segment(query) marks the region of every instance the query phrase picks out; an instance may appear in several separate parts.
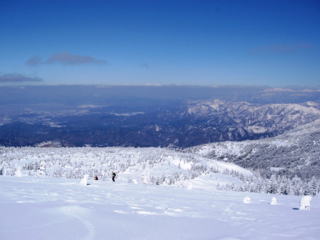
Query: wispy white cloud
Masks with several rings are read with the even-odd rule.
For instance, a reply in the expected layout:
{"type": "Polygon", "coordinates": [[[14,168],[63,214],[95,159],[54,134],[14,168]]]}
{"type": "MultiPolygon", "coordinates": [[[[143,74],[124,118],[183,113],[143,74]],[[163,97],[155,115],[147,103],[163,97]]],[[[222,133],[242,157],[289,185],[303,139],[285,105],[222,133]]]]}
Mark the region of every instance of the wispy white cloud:
{"type": "Polygon", "coordinates": [[[15,83],[32,82],[42,82],[43,80],[43,79],[36,77],[31,77],[20,74],[14,73],[12,74],[0,74],[0,83],[15,83]]]}
{"type": "Polygon", "coordinates": [[[104,60],[101,60],[91,56],[86,56],[73,54],[68,52],[63,52],[61,53],[57,53],[52,55],[46,59],[42,59],[41,57],[35,56],[34,56],[30,58],[26,61],[26,64],[30,66],[35,66],[43,64],[52,64],[73,65],[94,64],[104,64],[108,63],[104,60]]]}

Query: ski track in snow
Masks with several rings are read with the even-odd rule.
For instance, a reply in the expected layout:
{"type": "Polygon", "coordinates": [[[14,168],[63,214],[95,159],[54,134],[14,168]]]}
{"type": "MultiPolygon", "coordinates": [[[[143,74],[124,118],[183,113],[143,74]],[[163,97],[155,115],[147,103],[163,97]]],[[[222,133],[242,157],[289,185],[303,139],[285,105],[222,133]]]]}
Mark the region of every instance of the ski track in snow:
{"type": "Polygon", "coordinates": [[[57,178],[15,177],[0,177],[0,210],[5,217],[0,218],[0,240],[26,239],[39,240],[47,239],[76,240],[133,239],[205,239],[232,240],[302,239],[317,240],[320,233],[319,218],[320,206],[320,199],[317,197],[312,200],[311,211],[299,211],[293,209],[299,207],[300,197],[290,196],[276,196],[278,200],[278,205],[271,205],[270,201],[273,195],[237,192],[226,192],[207,189],[190,189],[172,186],[158,186],[104,181],[92,182],[87,186],[80,185],[78,180],[57,178]],[[244,197],[250,197],[252,203],[248,204],[243,203],[244,197]]]}
{"type": "Polygon", "coordinates": [[[95,229],[94,225],[87,220],[86,220],[89,214],[89,210],[85,208],[78,206],[63,206],[65,207],[60,207],[58,210],[62,212],[64,214],[68,216],[70,216],[76,219],[82,223],[80,224],[83,224],[87,231],[87,234],[81,239],[84,240],[93,240],[95,235],[95,229]]]}

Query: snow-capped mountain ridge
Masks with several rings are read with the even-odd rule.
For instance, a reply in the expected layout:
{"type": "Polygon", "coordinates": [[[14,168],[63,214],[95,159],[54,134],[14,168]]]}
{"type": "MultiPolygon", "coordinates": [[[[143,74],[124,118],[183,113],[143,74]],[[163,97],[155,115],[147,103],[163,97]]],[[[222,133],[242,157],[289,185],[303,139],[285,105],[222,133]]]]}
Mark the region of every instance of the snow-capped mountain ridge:
{"type": "Polygon", "coordinates": [[[320,152],[320,120],[315,120],[314,122],[298,127],[283,134],[275,137],[265,139],[235,142],[226,142],[207,144],[202,145],[187,149],[186,151],[196,153],[209,158],[218,159],[238,164],[243,167],[248,168],[259,169],[270,174],[275,169],[281,169],[279,173],[291,176],[296,174],[303,178],[310,178],[313,176],[320,177],[320,162],[319,158],[320,152]]]}
{"type": "Polygon", "coordinates": [[[229,118],[236,123],[238,123],[236,127],[242,128],[246,131],[257,133],[263,133],[277,131],[282,132],[286,130],[294,128],[300,125],[308,123],[320,118],[319,104],[314,103],[312,104],[308,103],[302,104],[271,104],[259,105],[246,102],[228,102],[215,99],[216,100],[197,101],[190,103],[187,110],[187,113],[196,117],[205,118],[215,117],[215,116],[220,115],[229,118]]]}

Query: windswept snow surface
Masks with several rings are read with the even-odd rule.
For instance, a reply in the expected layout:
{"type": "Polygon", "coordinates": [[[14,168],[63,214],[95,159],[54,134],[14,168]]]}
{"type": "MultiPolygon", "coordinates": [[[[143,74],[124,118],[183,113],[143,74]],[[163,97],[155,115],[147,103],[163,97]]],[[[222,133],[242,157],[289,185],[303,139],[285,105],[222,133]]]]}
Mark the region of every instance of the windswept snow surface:
{"type": "Polygon", "coordinates": [[[239,176],[252,176],[251,172],[231,163],[221,162],[194,154],[159,148],[37,148],[30,147],[18,148],[9,148],[1,147],[0,155],[0,240],[28,239],[37,240],[58,240],[153,239],[158,240],[194,239],[198,240],[207,239],[229,240],[242,239],[318,239],[320,232],[319,219],[320,203],[319,198],[312,199],[310,211],[299,211],[300,197],[290,196],[276,196],[279,204],[271,206],[270,201],[275,195],[220,191],[218,186],[243,184],[239,176]],[[111,171],[117,171],[117,178],[115,184],[111,180],[111,171]],[[88,175],[87,185],[79,180],[88,175]],[[244,198],[250,198],[250,203],[243,203],[244,198]],[[100,180],[92,180],[97,175],[100,180]]]}
{"type": "Polygon", "coordinates": [[[300,198],[295,196],[277,196],[278,205],[271,205],[270,201],[275,195],[258,194],[241,192],[228,192],[212,190],[208,188],[199,189],[183,188],[175,186],[136,184],[121,181],[121,175],[118,182],[89,180],[89,186],[80,185],[78,179],[74,179],[39,177],[22,177],[0,176],[0,240],[19,240],[23,239],[42,240],[71,240],[142,239],[169,240],[184,239],[251,240],[304,239],[314,240],[319,239],[320,233],[320,200],[317,196],[311,201],[311,211],[299,211],[300,198]],[[246,204],[242,203],[245,197],[249,197],[252,203],[246,204]]]}

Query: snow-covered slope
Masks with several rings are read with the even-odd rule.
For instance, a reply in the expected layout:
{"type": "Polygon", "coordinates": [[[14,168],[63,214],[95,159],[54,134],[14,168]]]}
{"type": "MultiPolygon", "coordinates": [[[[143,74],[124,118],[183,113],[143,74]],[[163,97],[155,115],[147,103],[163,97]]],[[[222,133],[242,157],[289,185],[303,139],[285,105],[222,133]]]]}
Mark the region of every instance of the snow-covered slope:
{"type": "Polygon", "coordinates": [[[162,148],[92,148],[88,147],[84,148],[43,148],[35,147],[11,148],[2,147],[0,150],[0,171],[2,175],[35,176],[48,176],[74,178],[81,178],[87,173],[91,178],[96,175],[100,179],[109,179],[113,171],[118,174],[118,181],[138,183],[155,184],[175,184],[184,185],[185,181],[194,179],[203,176],[209,178],[216,179],[214,182],[218,183],[217,179],[223,178],[220,182],[230,183],[239,183],[238,176],[251,176],[251,172],[231,163],[221,162],[205,158],[193,153],[185,153],[162,148]],[[229,178],[224,178],[225,174],[229,178]]]}
{"type": "Polygon", "coordinates": [[[320,177],[320,119],[313,122],[296,128],[276,137],[251,141],[233,142],[226,142],[207,144],[186,149],[186,152],[196,153],[202,156],[236,163],[243,167],[250,168],[260,169],[268,171],[282,171],[282,174],[286,174],[292,176],[296,174],[303,178],[309,178],[313,176],[320,177]]]}
{"type": "Polygon", "coordinates": [[[139,240],[143,239],[162,240],[188,240],[192,239],[203,240],[207,239],[222,240],[299,240],[303,239],[314,240],[319,239],[320,231],[319,220],[320,200],[317,196],[311,201],[311,211],[299,211],[300,197],[292,196],[279,196],[267,194],[215,191],[180,188],[173,186],[163,186],[123,183],[107,181],[91,181],[89,186],[80,185],[78,180],[72,179],[37,177],[18,177],[0,176],[0,240],[7,240],[97,240],[113,239],[120,240],[139,240]],[[270,205],[271,197],[277,197],[278,205],[270,205]],[[243,203],[244,197],[250,204],[243,203]]]}

